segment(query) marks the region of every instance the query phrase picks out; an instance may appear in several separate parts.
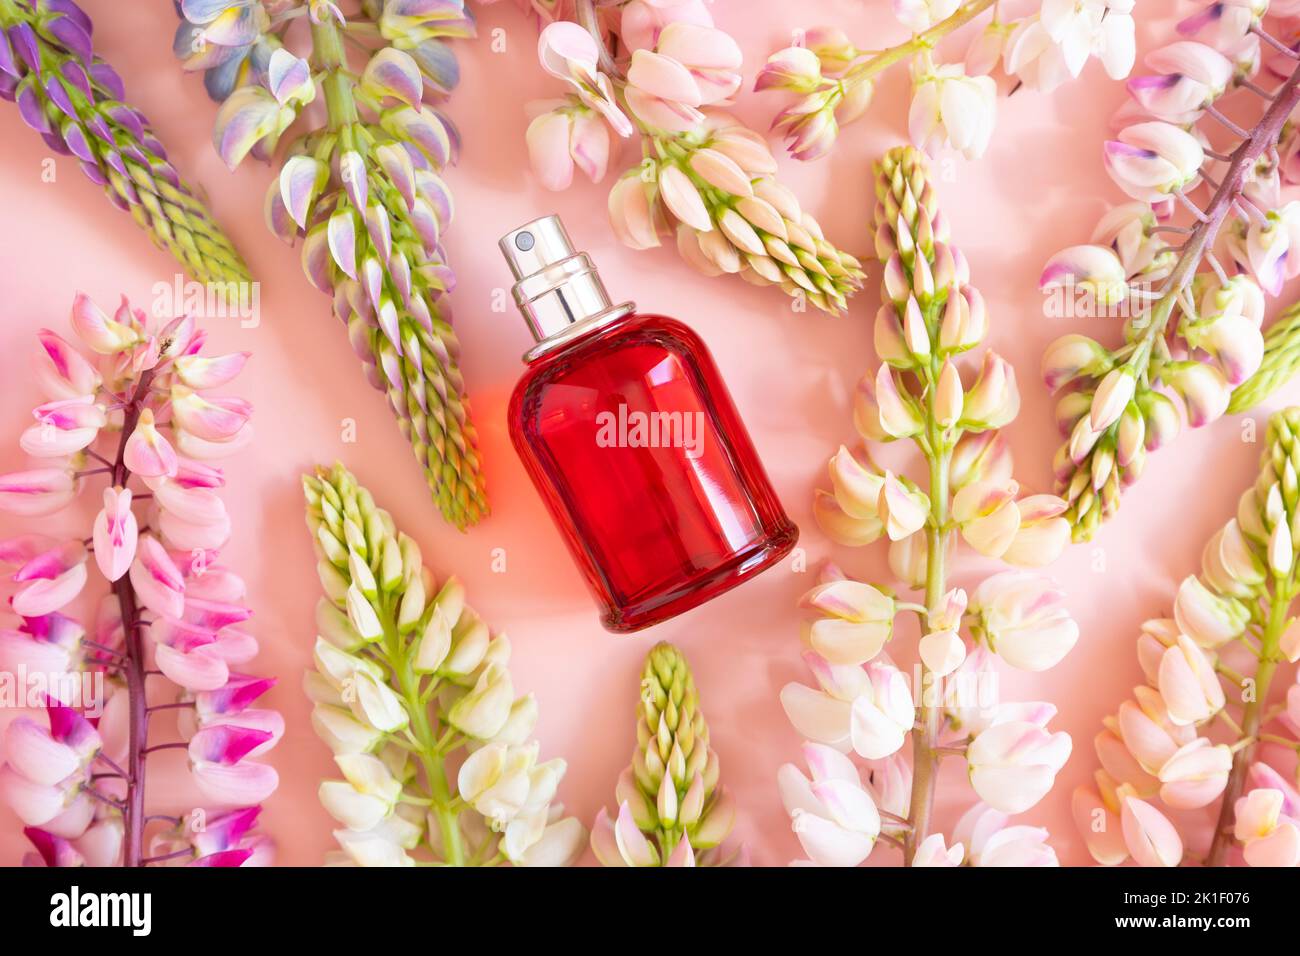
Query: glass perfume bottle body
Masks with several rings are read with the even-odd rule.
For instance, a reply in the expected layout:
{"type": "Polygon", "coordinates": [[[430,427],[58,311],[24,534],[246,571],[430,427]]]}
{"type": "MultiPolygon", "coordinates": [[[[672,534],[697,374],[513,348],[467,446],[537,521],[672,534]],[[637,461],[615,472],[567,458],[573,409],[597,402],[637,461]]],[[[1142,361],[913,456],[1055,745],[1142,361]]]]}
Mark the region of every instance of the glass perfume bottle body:
{"type": "Polygon", "coordinates": [[[703,603],[772,565],[791,550],[799,532],[783,511],[706,346],[687,326],[664,316],[633,314],[606,324],[535,359],[515,388],[509,409],[513,443],[602,608],[602,621],[610,631],[625,632],[644,628],[703,603]]]}

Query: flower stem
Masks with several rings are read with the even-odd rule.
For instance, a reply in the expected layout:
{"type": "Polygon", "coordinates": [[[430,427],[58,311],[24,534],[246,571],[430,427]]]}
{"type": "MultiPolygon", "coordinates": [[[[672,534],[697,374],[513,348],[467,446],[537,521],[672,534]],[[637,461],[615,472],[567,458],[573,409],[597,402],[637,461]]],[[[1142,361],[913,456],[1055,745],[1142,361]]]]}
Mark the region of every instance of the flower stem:
{"type": "Polygon", "coordinates": [[[1145,375],[1156,339],[1164,334],[1178,298],[1190,284],[1207,251],[1213,247],[1218,232],[1231,208],[1244,189],[1246,174],[1266,152],[1274,148],[1283,126],[1300,101],[1300,63],[1274,95],[1272,103],[1259,122],[1249,131],[1241,131],[1244,139],[1233,152],[1229,168],[1181,249],[1178,259],[1150,313],[1148,326],[1128,362],[1138,375],[1145,375]]]}
{"type": "Polygon", "coordinates": [[[465,852],[456,809],[444,765],[443,743],[431,721],[428,702],[421,693],[419,676],[414,669],[415,643],[405,647],[395,625],[396,608],[387,608],[383,618],[385,656],[396,681],[395,689],[402,698],[410,720],[410,734],[426,778],[427,794],[421,798],[428,801],[430,814],[435,818],[441,832],[442,856],[445,864],[458,867],[466,865],[465,852]]]}
{"type": "MultiPolygon", "coordinates": [[[[129,575],[124,575],[111,585],[118,603],[125,644],[122,665],[128,692],[128,753],[125,771],[127,792],[124,802],[123,862],[126,867],[144,866],[143,841],[145,825],[144,791],[148,725],[148,711],[144,651],[141,635],[140,612],[129,575]]],[[[125,408],[117,453],[112,469],[113,486],[125,488],[130,477],[124,458],[127,441],[135,430],[155,373],[150,369],[142,373],[134,393],[125,408]]]]}
{"type": "Polygon", "coordinates": [[[1280,642],[1289,622],[1290,605],[1295,594],[1293,575],[1277,582],[1266,628],[1262,640],[1259,666],[1256,672],[1253,697],[1244,704],[1241,723],[1241,740],[1247,743],[1234,751],[1228,782],[1225,787],[1212,843],[1206,861],[1206,866],[1223,866],[1225,857],[1232,840],[1232,826],[1235,815],[1235,805],[1243,790],[1246,772],[1251,764],[1263,721],[1263,709],[1266,705],[1272,680],[1282,657],[1280,642]]]}
{"type": "Polygon", "coordinates": [[[847,89],[868,81],[875,75],[919,52],[930,50],[943,38],[964,25],[994,5],[995,0],[972,0],[959,8],[950,16],[909,40],[884,50],[848,70],[842,81],[847,89]]]}
{"type": "Polygon", "coordinates": [[[311,26],[312,50],[311,58],[313,66],[325,73],[321,86],[325,98],[329,128],[335,131],[357,122],[359,115],[353,95],[351,82],[346,74],[346,59],[342,35],[335,23],[327,16],[311,26]]]}
{"type": "MultiPolygon", "coordinates": [[[[913,732],[913,776],[909,810],[910,829],[903,836],[904,865],[911,865],[917,849],[929,834],[938,767],[943,754],[937,749],[942,721],[942,702],[938,678],[921,661],[920,700],[918,726],[913,732]]],[[[929,463],[930,520],[927,525],[926,606],[930,609],[937,608],[946,590],[946,558],[950,530],[948,526],[948,479],[951,450],[950,438],[938,424],[934,404],[939,370],[937,358],[933,358],[926,372],[929,380],[926,401],[927,432],[924,447],[929,463]]]]}

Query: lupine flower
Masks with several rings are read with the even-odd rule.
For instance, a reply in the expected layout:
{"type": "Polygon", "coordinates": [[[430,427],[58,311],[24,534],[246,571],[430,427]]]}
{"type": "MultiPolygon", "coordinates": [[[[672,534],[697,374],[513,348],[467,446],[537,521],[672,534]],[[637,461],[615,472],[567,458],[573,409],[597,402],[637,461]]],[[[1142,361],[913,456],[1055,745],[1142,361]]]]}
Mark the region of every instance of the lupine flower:
{"type": "Polygon", "coordinates": [[[784,806],[792,821],[792,826],[811,862],[820,866],[857,866],[871,853],[881,830],[881,818],[869,793],[863,788],[857,769],[848,758],[831,748],[806,742],[802,752],[812,778],[807,776],[793,764],[785,764],[778,773],[778,781],[784,806]]]}
{"type": "Polygon", "coordinates": [[[1010,719],[1003,722],[995,721],[992,725],[976,734],[969,747],[967,756],[971,785],[984,802],[1006,813],[1022,812],[1037,803],[1051,788],[1056,774],[1064,764],[1071,750],[1071,738],[1063,732],[1049,733],[1041,723],[1010,719]]]}
{"type": "Polygon", "coordinates": [[[1099,59],[1112,79],[1127,77],[1135,59],[1133,0],[1045,0],[1024,17],[1003,19],[1003,10],[995,3],[963,4],[955,0],[893,0],[893,15],[915,34],[909,41],[881,50],[859,50],[838,27],[819,27],[807,32],[802,45],[775,52],[755,83],[756,90],[777,89],[795,93],[799,98],[778,115],[773,127],[784,134],[792,156],[809,161],[827,154],[834,144],[840,127],[857,118],[866,107],[879,75],[894,65],[907,64],[914,80],[909,124],[914,145],[932,148],[947,146],[975,159],[986,149],[993,125],[997,86],[992,74],[998,65],[1016,81],[1014,85],[1048,92],[1081,72],[1089,58],[1099,59]],[[993,8],[990,17],[975,34],[961,62],[939,62],[935,48],[942,38],[993,8]]]}
{"type": "MultiPolygon", "coordinates": [[[[318,95],[326,101],[332,154],[313,153],[304,137],[295,138],[267,198],[267,226],[286,242],[302,234],[303,267],[311,282],[329,295],[373,386],[385,392],[443,514],[460,528],[476,522],[487,510],[474,430],[458,365],[458,344],[441,299],[455,281],[446,263],[441,238],[452,217],[452,199],[438,172],[455,158],[459,138],[447,119],[424,102],[446,94],[457,80],[456,62],[442,40],[472,35],[473,22],[458,0],[385,0],[363,4],[351,23],[381,43],[355,72],[342,59],[342,15],[334,4],[313,4],[308,10],[316,43],[306,60],[283,50],[279,39],[294,18],[279,17],[266,26],[256,14],[261,4],[205,3],[180,10],[192,28],[182,23],[181,34],[220,37],[220,62],[188,61],[190,68],[210,69],[209,88],[222,102],[213,139],[218,152],[232,168],[249,155],[265,160],[318,95]],[[328,77],[346,74],[342,83],[324,82],[328,77]],[[229,17],[231,30],[217,29],[229,17]]],[[[233,357],[226,366],[186,367],[182,379],[211,380],[239,363],[233,357]]]]}
{"type": "Polygon", "coordinates": [[[1138,103],[1156,117],[1173,122],[1185,122],[1196,119],[1203,108],[1225,93],[1233,77],[1233,64],[1229,59],[1208,45],[1190,41],[1179,41],[1153,51],[1146,56],[1145,63],[1156,75],[1134,77],[1128,81],[1128,89],[1138,103]]]}
{"type": "MultiPolygon", "coordinates": [[[[81,399],[62,398],[37,413],[55,426],[91,428],[71,454],[56,493],[28,477],[0,507],[25,515],[71,502],[97,470],[84,468],[90,454],[109,464],[99,512],[85,540],[93,544],[95,567],[113,589],[100,600],[91,633],[67,613],[69,603],[89,586],[90,557],[81,539],[9,538],[0,549],[0,563],[15,568],[12,610],[23,617],[21,628],[0,632],[0,669],[60,675],[101,673],[110,692],[96,726],[78,710],[87,700],[49,700],[48,728],[23,717],[10,726],[0,790],[26,824],[42,865],[143,865],[180,859],[155,849],[163,838],[144,831],[167,814],[145,814],[149,793],[134,779],[121,779],[120,766],[141,767],[153,746],[143,705],[131,698],[144,693],[145,671],[161,673],[171,684],[149,682],[151,708],[169,693],[189,748],[191,779],[205,800],[252,815],[279,783],[275,770],[259,760],[283,735],[283,722],[276,711],[246,709],[250,684],[266,691],[275,681],[231,672],[256,657],[258,641],[240,627],[249,616],[242,580],[216,562],[231,531],[221,499],[210,489],[222,484],[219,470],[181,458],[174,449],[216,458],[240,448],[249,436],[247,403],[184,385],[176,363],[182,356],[200,360],[204,334],[190,317],[154,319],[124,301],[112,318],[79,295],[72,309],[72,329],[94,359],[50,331],[42,331],[36,369],[48,394],[85,386],[81,399]],[[110,430],[99,416],[73,420],[68,401],[83,409],[115,407],[118,416],[110,430]],[[148,500],[147,533],[135,506],[148,500]],[[117,449],[99,447],[110,438],[117,449]]],[[[226,865],[269,861],[273,847],[265,836],[250,835],[257,849],[224,857],[226,865]]],[[[220,377],[219,385],[233,379],[237,367],[220,377]]]]}
{"type": "Polygon", "coordinates": [[[1271,866],[1294,867],[1300,864],[1300,825],[1294,820],[1281,820],[1284,797],[1282,790],[1258,788],[1236,801],[1234,835],[1243,845],[1243,855],[1250,866],[1271,866]]]}
{"type": "Polygon", "coordinates": [[[1022,572],[1008,571],[988,577],[974,592],[970,610],[979,616],[978,634],[997,655],[1018,669],[1037,671],[1049,669],[1063,659],[1078,639],[1078,627],[1063,606],[1064,595],[1046,579],[1022,572]]]}
{"type": "Polygon", "coordinates": [[[735,808],[732,796],[718,782],[720,773],[717,755],[709,745],[709,730],[699,706],[693,678],[683,655],[670,644],[662,643],[650,650],[643,673],[636,731],[638,743],[630,765],[619,778],[615,794],[620,806],[614,820],[603,807],[592,828],[591,847],[604,866],[724,866],[749,864],[745,847],[731,850],[722,847],[735,822],[735,808]]]}
{"type": "Polygon", "coordinates": [[[965,848],[969,865],[977,867],[1053,867],[1059,865],[1054,850],[1045,842],[1048,835],[1046,829],[1027,826],[1008,826],[1008,815],[984,804],[976,804],[968,810],[958,822],[953,832],[953,839],[965,848]]]}
{"type": "MultiPolygon", "coordinates": [[[[567,188],[576,164],[595,182],[602,178],[609,149],[604,123],[622,138],[636,134],[643,140],[645,161],[621,174],[609,192],[608,209],[612,229],[623,243],[638,250],[657,246],[671,234],[682,257],[706,275],[737,274],[756,285],[777,285],[791,297],[837,314],[862,281],[859,261],[826,241],[817,222],[802,210],[794,195],[775,180],[776,165],[763,138],[722,110],[740,87],[741,50],[729,35],[715,27],[706,7],[697,0],[636,2],[624,5],[621,18],[608,26],[630,55],[618,64],[587,29],[560,17],[543,28],[538,51],[544,69],[569,87],[568,99],[532,120],[527,137],[533,169],[547,188],[567,188]]],[[[789,116],[792,135],[819,137],[826,115],[803,112],[789,116]]],[[[765,83],[798,83],[792,71],[809,68],[807,63],[773,67],[765,83]]],[[[827,105],[834,124],[835,103],[827,105]]]]}
{"type": "Polygon", "coordinates": [[[566,767],[562,760],[538,761],[538,744],[530,739],[538,712],[532,695],[516,698],[509,671],[510,643],[504,635],[494,635],[466,602],[463,585],[454,577],[437,589],[416,542],[396,529],[393,520],[341,465],[303,478],[308,523],[319,558],[317,569],[325,594],[318,605],[314,668],[305,675],[304,688],[313,702],[312,726],[333,752],[344,779],[324,781],[319,792],[323,805],[343,826],[334,833],[342,850],[327,862],[363,866],[414,866],[413,850],[451,865],[474,865],[506,861],[516,865],[566,865],[580,853],[586,831],[553,800],[566,767]],[[415,752],[386,740],[398,731],[417,748],[415,752]],[[454,775],[446,757],[463,749],[465,757],[454,775]],[[413,675],[413,683],[396,680],[394,660],[413,675]]]}
{"type": "Polygon", "coordinates": [[[1121,827],[1125,843],[1137,864],[1146,867],[1177,866],[1183,857],[1184,847],[1177,830],[1163,814],[1149,803],[1134,796],[1125,796],[1122,800],[1121,827]]]}
{"type": "MultiPolygon", "coordinates": [[[[945,578],[959,537],[982,553],[1027,566],[1050,563],[1070,537],[1063,500],[1051,495],[1019,496],[1006,439],[996,430],[1014,418],[1020,404],[1011,369],[1001,358],[985,351],[979,377],[968,388],[957,370],[962,354],[980,345],[989,324],[983,300],[971,284],[969,264],[949,239],[922,153],[903,147],[888,152],[876,169],[875,253],[882,264],[882,300],[873,335],[881,366],[863,377],[854,400],[854,424],[867,444],[914,437],[933,474],[946,468],[945,482],[927,488],[842,446],[828,463],[832,492],[818,491],[813,508],[819,524],[837,543],[858,546],[889,537],[889,566],[907,588],[926,590],[923,605],[881,587],[854,580],[828,564],[802,602],[820,615],[804,627],[805,659],[816,686],[788,682],[780,692],[781,705],[806,744],[812,782],[792,765],[781,769],[780,786],[806,854],[816,863],[853,866],[865,859],[882,833],[910,865],[995,865],[996,860],[1056,863],[1041,831],[1015,827],[985,848],[928,831],[930,792],[912,789],[913,773],[936,773],[939,754],[965,758],[972,787],[983,800],[1010,813],[1027,809],[1045,796],[1071,749],[1070,736],[1045,729],[1056,710],[1049,704],[986,700],[995,651],[1016,667],[1042,670],[1060,661],[1077,640],[1078,630],[1051,583],[1017,571],[995,575],[977,587],[972,598],[945,578]],[[885,645],[899,638],[892,619],[902,609],[918,614],[921,673],[914,687],[885,654],[885,645]],[[874,763],[865,797],[851,753],[874,763]],[[898,753],[912,736],[911,766],[898,753]],[[818,786],[824,767],[836,783],[818,786]]],[[[1071,379],[1089,360],[1073,353],[1060,359],[1071,379]]]]}
{"type": "Polygon", "coordinates": [[[850,580],[839,575],[838,569],[829,566],[823,573],[823,582],[805,594],[799,603],[823,615],[808,626],[807,639],[810,647],[833,664],[864,664],[876,656],[891,637],[895,606],[893,598],[868,584],[850,580]]]}
{"type": "MultiPolygon", "coordinates": [[[[1297,364],[1293,344],[1300,327],[1284,319],[1266,335],[1260,331],[1265,293],[1275,295],[1294,271],[1292,211],[1279,200],[1293,134],[1283,120],[1300,96],[1287,80],[1297,67],[1290,60],[1271,72],[1275,89],[1248,79],[1259,71],[1261,44],[1277,49],[1261,22],[1268,5],[1244,2],[1210,5],[1178,26],[1185,39],[1155,50],[1146,60],[1153,73],[1129,81],[1132,102],[1115,117],[1119,135],[1104,147],[1106,168],[1122,190],[1137,201],[1115,207],[1104,216],[1089,247],[1073,247],[1050,260],[1042,281],[1044,289],[1076,287],[1089,295],[1075,304],[1093,315],[1097,305],[1124,319],[1124,343],[1073,367],[1045,356],[1044,371],[1053,390],[1071,381],[1056,414],[1065,439],[1054,464],[1075,540],[1085,540],[1118,509],[1122,490],[1142,475],[1147,455],[1176,432],[1178,416],[1168,396],[1175,392],[1192,427],[1208,424],[1229,411],[1244,411],[1286,380],[1297,364]],[[1249,84],[1251,97],[1267,101],[1260,112],[1226,124],[1243,145],[1221,145],[1213,130],[1223,125],[1222,101],[1249,84]],[[1133,400],[1114,417],[1118,402],[1103,412],[1094,406],[1097,387],[1107,375],[1123,374],[1135,382],[1133,400]],[[1175,247],[1166,240],[1169,232],[1182,233],[1175,247]],[[1217,249],[1207,238],[1223,236],[1217,249]]],[[[1052,14],[1078,24],[1088,4],[1059,4],[1052,14]]],[[[1107,9],[1104,23],[1129,10],[1107,9]]]]}
{"type": "Polygon", "coordinates": [[[594,113],[584,108],[566,107],[561,100],[561,105],[537,116],[529,125],[526,138],[532,170],[547,189],[562,191],[571,184],[575,168],[579,169],[593,182],[600,182],[604,177],[609,158],[610,144],[608,128],[594,113]]]}
{"type": "Polygon", "coordinates": [[[71,0],[61,0],[56,4],[14,0],[0,15],[0,96],[16,103],[20,117],[58,153],[72,157],[118,208],[128,212],[159,246],[168,250],[195,278],[205,282],[247,281],[247,269],[193,187],[182,181],[144,115],[126,103],[122,81],[114,69],[93,52],[93,26],[88,16],[71,0]]]}
{"type": "Polygon", "coordinates": [[[633,131],[631,123],[621,111],[614,99],[610,79],[597,68],[599,50],[593,37],[584,29],[576,24],[556,21],[545,28],[539,38],[538,55],[542,66],[552,75],[566,82],[585,106],[603,116],[620,136],[630,136],[633,131]]]}
{"type": "Polygon", "coordinates": [[[912,141],[920,147],[932,150],[941,146],[960,152],[968,159],[981,157],[987,147],[996,118],[996,85],[989,76],[967,76],[961,66],[953,64],[919,72],[913,78],[913,97],[909,111],[908,126],[912,141]]]}
{"type": "Polygon", "coordinates": [[[1203,148],[1197,139],[1177,126],[1162,121],[1134,124],[1121,131],[1118,139],[1106,142],[1105,155],[1107,170],[1120,188],[1133,198],[1146,201],[1159,201],[1172,192],[1187,188],[1197,179],[1204,156],[1203,148]]]}
{"type": "Polygon", "coordinates": [[[1294,685],[1278,693],[1272,670],[1255,662],[1289,656],[1292,593],[1284,584],[1295,563],[1296,544],[1289,531],[1295,512],[1294,496],[1283,491],[1293,466],[1300,409],[1286,409],[1270,419],[1259,478],[1242,496],[1235,517],[1207,543],[1201,576],[1185,578],[1175,597],[1175,617],[1148,620],[1138,641],[1138,657],[1149,686],[1138,687],[1097,739],[1103,770],[1098,776],[1105,812],[1121,816],[1125,847],[1122,853],[1111,838],[1092,836],[1077,808],[1076,817],[1095,858],[1104,863],[1119,863],[1127,852],[1141,865],[1178,865],[1188,845],[1211,866],[1223,865],[1236,848],[1250,865],[1294,865],[1295,834],[1275,822],[1300,812],[1300,795],[1265,759],[1256,736],[1285,741],[1297,731],[1286,712],[1294,685]],[[1198,833],[1182,831],[1186,821],[1204,820],[1203,807],[1213,821],[1207,850],[1198,833]],[[1220,662],[1237,651],[1239,642],[1251,650],[1239,657],[1252,663],[1240,676],[1220,662]],[[1226,738],[1215,731],[1219,714],[1232,734],[1226,738]],[[1241,692],[1224,690],[1227,682],[1242,684],[1241,692]],[[1259,614],[1265,624],[1246,627],[1259,614]]]}

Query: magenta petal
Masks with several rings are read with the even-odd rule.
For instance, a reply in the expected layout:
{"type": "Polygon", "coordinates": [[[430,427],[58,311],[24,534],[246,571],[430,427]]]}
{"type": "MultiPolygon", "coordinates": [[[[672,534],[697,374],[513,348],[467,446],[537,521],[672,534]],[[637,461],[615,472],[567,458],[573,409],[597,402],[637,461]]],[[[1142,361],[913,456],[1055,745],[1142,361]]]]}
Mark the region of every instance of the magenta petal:
{"type": "Polygon", "coordinates": [[[188,749],[191,759],[197,762],[217,763],[228,766],[237,763],[260,745],[271,739],[271,734],[264,731],[230,725],[219,725],[201,729],[191,738],[188,749]]]}

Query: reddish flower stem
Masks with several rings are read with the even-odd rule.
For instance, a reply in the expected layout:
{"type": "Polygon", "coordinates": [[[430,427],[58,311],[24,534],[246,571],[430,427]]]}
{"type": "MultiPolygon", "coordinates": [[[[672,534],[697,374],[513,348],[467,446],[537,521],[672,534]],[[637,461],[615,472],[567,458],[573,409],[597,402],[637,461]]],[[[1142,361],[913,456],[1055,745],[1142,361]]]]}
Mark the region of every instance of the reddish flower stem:
{"type": "MultiPolygon", "coordinates": [[[[146,823],[144,811],[144,791],[148,722],[146,678],[139,607],[129,575],[124,575],[111,585],[118,602],[124,637],[125,652],[121,668],[127,684],[129,711],[129,731],[126,776],[127,793],[124,803],[124,839],[123,862],[126,867],[140,867],[147,862],[143,856],[143,836],[146,823]]],[[[131,474],[124,461],[126,444],[136,427],[153,379],[153,370],[146,370],[141,376],[132,396],[125,406],[121,437],[112,470],[113,486],[125,488],[131,474]]]]}
{"type": "Polygon", "coordinates": [[[1161,289],[1160,297],[1152,309],[1150,326],[1134,357],[1135,365],[1145,365],[1156,337],[1164,333],[1179,295],[1190,283],[1207,253],[1213,246],[1219,230],[1231,209],[1244,190],[1246,173],[1261,157],[1275,148],[1283,126],[1300,101],[1300,63],[1273,96],[1272,103],[1258,123],[1247,133],[1243,131],[1244,139],[1232,152],[1230,165],[1207,206],[1199,212],[1199,222],[1194,226],[1182,248],[1175,266],[1161,289]]]}

